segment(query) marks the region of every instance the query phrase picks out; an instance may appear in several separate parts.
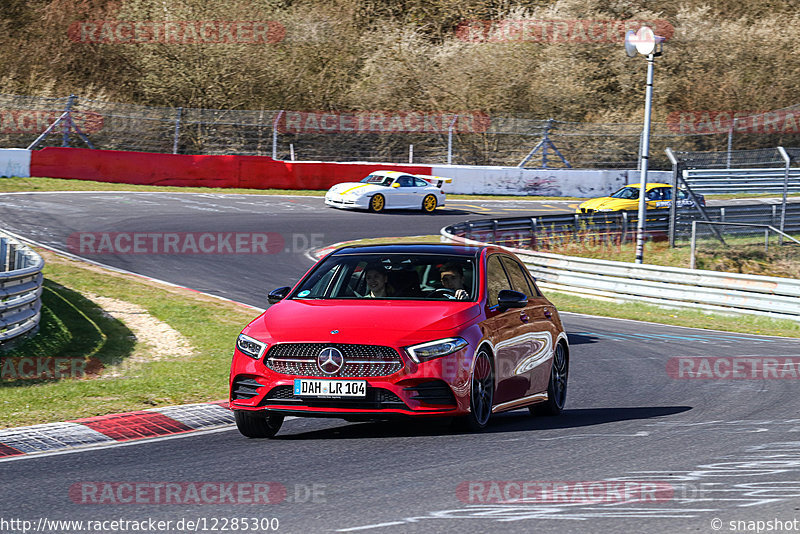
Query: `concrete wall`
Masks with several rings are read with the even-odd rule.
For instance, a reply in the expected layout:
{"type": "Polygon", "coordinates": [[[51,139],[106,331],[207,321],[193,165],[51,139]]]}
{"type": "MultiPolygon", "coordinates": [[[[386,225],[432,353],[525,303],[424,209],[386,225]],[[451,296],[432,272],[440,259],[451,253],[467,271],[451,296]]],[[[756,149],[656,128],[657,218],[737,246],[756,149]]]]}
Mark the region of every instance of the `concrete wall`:
{"type": "Polygon", "coordinates": [[[30,177],[31,151],[24,149],[0,149],[0,177],[10,177],[14,176],[21,177],[30,177]]]}

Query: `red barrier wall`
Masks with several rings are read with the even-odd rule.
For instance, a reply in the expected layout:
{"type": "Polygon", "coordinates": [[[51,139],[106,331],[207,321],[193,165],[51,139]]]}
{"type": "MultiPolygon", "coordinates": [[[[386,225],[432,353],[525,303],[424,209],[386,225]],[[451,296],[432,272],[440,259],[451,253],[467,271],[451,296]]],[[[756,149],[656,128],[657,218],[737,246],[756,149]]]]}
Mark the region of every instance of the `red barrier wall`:
{"type": "Polygon", "coordinates": [[[431,166],[395,165],[360,163],[289,162],[278,161],[262,156],[206,155],[182,155],[53,147],[31,152],[30,176],[89,180],[107,182],[149,185],[268,189],[327,189],[336,183],[359,180],[374,170],[391,169],[420,174],[431,174],[431,166]]]}

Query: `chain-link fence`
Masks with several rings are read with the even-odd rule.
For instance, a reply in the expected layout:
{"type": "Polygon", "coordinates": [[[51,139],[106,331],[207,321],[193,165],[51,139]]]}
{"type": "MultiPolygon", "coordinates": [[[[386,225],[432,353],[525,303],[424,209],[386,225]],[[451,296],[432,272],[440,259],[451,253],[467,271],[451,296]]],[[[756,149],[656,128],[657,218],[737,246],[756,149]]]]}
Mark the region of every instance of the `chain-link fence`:
{"type": "Polygon", "coordinates": [[[682,184],[697,193],[712,194],[729,193],[770,194],[761,204],[714,206],[707,206],[702,213],[678,211],[675,225],[674,246],[691,248],[692,266],[700,269],[748,273],[795,278],[800,277],[800,202],[792,202],[790,194],[800,192],[800,170],[791,167],[800,155],[800,149],[777,147],[751,150],[731,150],[700,152],[676,152],[674,171],[682,184]]]}
{"type": "MultiPolygon", "coordinates": [[[[281,159],[336,161],[377,161],[391,163],[498,165],[506,166],[600,168],[634,168],[638,166],[642,125],[638,123],[584,123],[542,119],[523,114],[490,116],[479,112],[371,111],[339,113],[266,110],[224,110],[154,107],[86,99],[79,97],[50,98],[0,94],[0,146],[25,148],[66,112],[71,122],[64,120],[48,132],[36,146],[91,146],[104,149],[190,154],[233,154],[274,156],[281,159]]],[[[679,121],[652,124],[650,154],[651,169],[667,169],[670,165],[663,151],[668,145],[677,151],[718,150],[731,145],[733,130],[725,132],[724,125],[711,128],[685,127],[679,121]]],[[[738,146],[746,138],[753,146],[800,145],[800,134],[783,135],[777,143],[775,135],[737,134],[734,141],[738,146]]],[[[727,152],[722,152],[720,163],[725,160],[727,152]]]]}

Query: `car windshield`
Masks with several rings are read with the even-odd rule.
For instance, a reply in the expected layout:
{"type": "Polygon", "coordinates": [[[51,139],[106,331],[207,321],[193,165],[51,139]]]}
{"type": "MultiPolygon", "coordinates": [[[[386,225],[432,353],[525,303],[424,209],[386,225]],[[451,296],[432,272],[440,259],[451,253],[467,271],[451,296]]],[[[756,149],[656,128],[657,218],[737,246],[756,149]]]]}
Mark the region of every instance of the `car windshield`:
{"type": "Polygon", "coordinates": [[[391,177],[384,176],[372,174],[361,180],[361,183],[366,183],[378,185],[389,186],[395,180],[391,177]]]}
{"type": "Polygon", "coordinates": [[[611,195],[612,198],[625,199],[639,199],[639,189],[632,187],[624,187],[611,195]]]}
{"type": "Polygon", "coordinates": [[[462,295],[458,300],[471,301],[476,300],[475,260],[471,257],[437,254],[344,254],[330,257],[316,267],[289,298],[298,299],[368,299],[417,300],[455,300],[457,290],[466,290],[466,299],[462,295]]]}

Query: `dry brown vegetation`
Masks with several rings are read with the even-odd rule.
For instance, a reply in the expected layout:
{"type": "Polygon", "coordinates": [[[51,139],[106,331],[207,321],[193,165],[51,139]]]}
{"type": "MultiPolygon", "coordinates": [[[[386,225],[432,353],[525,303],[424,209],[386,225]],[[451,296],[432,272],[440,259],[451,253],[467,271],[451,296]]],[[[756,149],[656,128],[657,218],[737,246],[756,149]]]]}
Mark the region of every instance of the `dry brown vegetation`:
{"type": "Polygon", "coordinates": [[[800,20],[794,0],[767,0],[754,3],[731,0],[667,0],[657,3],[640,0],[533,0],[516,2],[500,0],[409,0],[405,1],[355,0],[222,0],[214,3],[203,0],[4,0],[0,5],[0,92],[49,96],[70,94],[153,105],[215,108],[347,110],[370,109],[482,110],[490,113],[525,112],[537,118],[601,122],[640,121],[642,99],[629,96],[642,90],[644,61],[626,58],[620,43],[467,42],[456,35],[459,24],[471,20],[590,20],[665,19],[676,29],[658,63],[654,109],[659,121],[675,110],[767,110],[797,104],[800,78],[793,50],[800,34],[800,20]],[[277,44],[114,44],[74,42],[67,33],[73,22],[100,20],[158,21],[277,20],[287,31],[277,44]]]}

